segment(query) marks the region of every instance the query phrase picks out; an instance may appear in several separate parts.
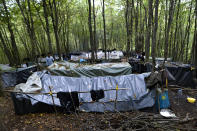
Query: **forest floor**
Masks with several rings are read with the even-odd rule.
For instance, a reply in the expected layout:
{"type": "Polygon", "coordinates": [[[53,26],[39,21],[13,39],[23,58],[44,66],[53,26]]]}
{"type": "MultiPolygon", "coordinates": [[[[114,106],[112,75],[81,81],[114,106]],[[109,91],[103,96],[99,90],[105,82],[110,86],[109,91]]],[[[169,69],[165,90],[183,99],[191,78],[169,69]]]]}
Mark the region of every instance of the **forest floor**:
{"type": "Polygon", "coordinates": [[[0,131],[82,131],[86,130],[91,131],[96,130],[121,130],[126,131],[135,130],[159,130],[157,131],[164,130],[174,130],[178,131],[183,130],[197,130],[197,108],[196,104],[192,104],[183,99],[179,101],[175,98],[177,93],[173,91],[169,91],[169,95],[171,106],[171,108],[180,120],[172,119],[168,119],[161,116],[159,114],[141,111],[124,112],[108,113],[85,113],[81,112],[78,114],[69,114],[57,113],[59,114],[51,113],[41,113],[22,115],[15,115],[14,109],[11,97],[6,93],[4,97],[0,97],[0,131]]]}

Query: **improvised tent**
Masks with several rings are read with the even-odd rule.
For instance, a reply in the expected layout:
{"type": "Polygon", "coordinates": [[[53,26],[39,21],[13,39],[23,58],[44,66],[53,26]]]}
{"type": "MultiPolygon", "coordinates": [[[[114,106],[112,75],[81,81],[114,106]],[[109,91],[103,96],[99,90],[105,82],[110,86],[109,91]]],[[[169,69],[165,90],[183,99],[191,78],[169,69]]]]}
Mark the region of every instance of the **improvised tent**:
{"type": "Polygon", "coordinates": [[[26,84],[19,85],[15,89],[15,91],[23,91],[31,93],[31,89],[40,93],[36,94],[23,94],[13,93],[11,94],[14,104],[16,114],[22,114],[40,111],[49,111],[53,110],[53,106],[55,106],[59,109],[64,109],[68,110],[73,107],[72,102],[74,99],[74,103],[78,103],[78,110],[83,111],[89,112],[122,111],[127,111],[135,109],[140,109],[153,106],[155,102],[155,95],[154,90],[150,90],[146,88],[146,84],[144,78],[149,76],[151,73],[135,74],[131,74],[131,66],[127,63],[110,63],[91,65],[81,65],[70,63],[53,64],[47,71],[36,72],[27,80],[26,84]],[[64,76],[60,73],[53,74],[50,72],[54,72],[55,68],[58,71],[64,72],[64,76]],[[51,92],[49,87],[51,87],[54,103],[49,92],[51,92]],[[71,70],[76,75],[70,75],[70,72],[66,71],[71,70]],[[36,77],[33,80],[32,77],[36,77]],[[43,108],[40,110],[41,106],[43,108]]]}
{"type": "Polygon", "coordinates": [[[2,86],[4,88],[8,87],[12,87],[18,84],[26,82],[29,76],[33,74],[32,73],[37,71],[37,66],[35,65],[33,66],[32,66],[25,68],[20,68],[12,70],[1,72],[1,76],[0,74],[2,86]]]}
{"type": "Polygon", "coordinates": [[[51,74],[56,75],[64,76],[79,77],[85,76],[88,77],[107,76],[128,75],[132,73],[132,67],[128,64],[130,63],[125,62],[119,63],[109,63],[95,64],[89,65],[79,64],[68,62],[57,62],[59,63],[55,63],[48,67],[48,70],[51,74]]]}
{"type": "MultiPolygon", "coordinates": [[[[35,109],[34,105],[38,105],[39,103],[43,103],[49,105],[54,105],[59,107],[66,106],[61,104],[61,99],[57,98],[57,94],[62,92],[66,93],[70,93],[77,92],[78,98],[78,102],[80,103],[79,108],[80,111],[93,112],[116,111],[127,111],[135,109],[141,109],[147,107],[151,107],[155,104],[154,95],[154,91],[147,90],[144,78],[150,75],[150,73],[145,73],[136,75],[136,74],[118,76],[112,77],[114,76],[95,77],[89,78],[91,77],[79,77],[81,78],[76,77],[56,76],[49,75],[44,72],[36,72],[33,77],[37,77],[35,82],[29,82],[32,84],[32,90],[35,89],[33,86],[37,83],[39,77],[42,84],[40,92],[42,94],[12,94],[12,97],[15,104],[15,109],[16,113],[21,114],[33,112],[30,110],[35,109]],[[99,99],[95,102],[92,102],[94,98],[92,92],[97,92],[102,91],[104,92],[104,96],[99,99]],[[52,87],[53,96],[54,104],[50,95],[51,94],[44,94],[50,92],[49,87],[52,87]],[[23,101],[26,101],[29,100],[27,104],[23,101]],[[23,107],[26,107],[25,112],[24,111],[23,107]],[[22,105],[20,107],[17,105],[22,105]]],[[[15,90],[18,91],[22,91],[22,87],[15,90]]],[[[65,108],[69,108],[67,105],[65,108]]],[[[31,81],[34,79],[30,79],[31,81]]]]}

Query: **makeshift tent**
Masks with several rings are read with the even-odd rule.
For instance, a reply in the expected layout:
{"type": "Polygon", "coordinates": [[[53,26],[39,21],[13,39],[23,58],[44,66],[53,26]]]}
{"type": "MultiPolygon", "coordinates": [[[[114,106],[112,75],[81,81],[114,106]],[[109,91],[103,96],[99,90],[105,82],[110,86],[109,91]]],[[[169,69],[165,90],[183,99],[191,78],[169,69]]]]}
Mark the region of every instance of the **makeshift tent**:
{"type": "MultiPolygon", "coordinates": [[[[196,84],[195,86],[194,80],[196,77],[195,75],[194,77],[194,72],[197,71],[197,69],[192,67],[191,65],[187,64],[182,64],[174,62],[167,62],[169,63],[165,63],[165,68],[168,73],[169,85],[176,85],[184,87],[188,87],[195,88],[196,84]]],[[[148,72],[152,71],[152,64],[150,63],[143,63],[136,59],[130,59],[129,63],[132,67],[132,73],[141,73],[148,72]]],[[[157,63],[161,67],[163,63],[160,61],[161,62],[157,63]]]]}
{"type": "MultiPolygon", "coordinates": [[[[75,52],[68,54],[72,57],[69,58],[73,61],[79,61],[81,59],[91,59],[91,52],[75,52]]],[[[119,59],[124,56],[122,51],[110,50],[112,51],[107,51],[107,59],[119,59]]],[[[97,59],[105,59],[105,52],[101,50],[98,50],[97,53],[97,59]]],[[[96,53],[95,56],[96,58],[96,53]]]]}
{"type": "Polygon", "coordinates": [[[127,62],[121,63],[105,63],[99,64],[87,65],[79,64],[68,62],[57,62],[59,63],[54,63],[54,64],[48,67],[50,73],[54,75],[67,76],[77,77],[81,77],[85,76],[88,77],[105,76],[111,76],[124,75],[128,75],[132,73],[132,67],[127,62]]]}
{"type": "MultiPolygon", "coordinates": [[[[145,83],[144,78],[150,75],[150,73],[145,73],[136,75],[136,74],[118,76],[112,77],[114,76],[95,77],[89,78],[91,77],[76,77],[56,76],[50,75],[43,72],[36,72],[37,74],[35,77],[39,76],[42,84],[42,88],[39,93],[49,93],[50,91],[49,87],[52,87],[52,93],[66,92],[64,93],[78,92],[78,99],[81,104],[78,109],[81,111],[91,112],[118,111],[127,111],[135,109],[140,109],[153,106],[155,102],[154,90],[150,91],[150,90],[146,88],[146,84],[145,83]],[[97,92],[97,94],[101,94],[99,98],[96,102],[92,102],[94,98],[92,97],[96,94],[90,94],[93,92],[97,92]],[[104,91],[104,95],[102,94],[102,90],[104,91]]],[[[29,113],[32,112],[39,110],[35,108],[41,103],[41,105],[53,105],[52,97],[48,94],[16,94],[12,93],[12,96],[15,108],[16,113],[21,114],[29,113]]],[[[55,106],[62,107],[61,100],[57,98],[57,94],[53,94],[54,102],[55,106]]],[[[16,91],[22,91],[19,87],[16,91]]],[[[36,78],[36,83],[38,79],[36,78]]],[[[29,82],[32,84],[34,82],[29,82]]]]}
{"type": "Polygon", "coordinates": [[[37,71],[37,66],[33,65],[35,66],[31,66],[26,68],[21,68],[10,71],[6,71],[2,72],[0,76],[1,78],[2,87],[4,88],[8,87],[12,87],[18,84],[26,82],[28,78],[32,73],[37,71]]]}
{"type": "Polygon", "coordinates": [[[183,65],[185,64],[181,65],[167,64],[165,66],[168,71],[174,76],[175,80],[176,81],[169,81],[169,85],[176,85],[184,87],[188,87],[195,88],[196,84],[195,86],[194,79],[197,76],[194,76],[194,71],[196,71],[196,69],[191,67],[191,65],[183,65]]]}
{"type": "Polygon", "coordinates": [[[142,62],[139,60],[130,59],[129,61],[129,65],[130,64],[132,68],[132,72],[135,73],[140,73],[151,72],[152,70],[152,64],[150,63],[146,63],[142,62]]]}

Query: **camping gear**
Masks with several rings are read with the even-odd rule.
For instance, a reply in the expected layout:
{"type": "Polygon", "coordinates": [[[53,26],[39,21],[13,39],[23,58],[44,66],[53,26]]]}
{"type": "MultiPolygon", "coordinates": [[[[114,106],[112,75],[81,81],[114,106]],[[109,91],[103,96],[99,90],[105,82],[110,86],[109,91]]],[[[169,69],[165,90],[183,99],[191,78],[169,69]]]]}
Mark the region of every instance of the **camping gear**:
{"type": "Polygon", "coordinates": [[[167,118],[175,118],[177,116],[169,109],[161,109],[160,114],[161,115],[167,118]]]}
{"type": "Polygon", "coordinates": [[[188,97],[187,100],[189,103],[195,103],[196,101],[196,99],[194,98],[188,97]]]}

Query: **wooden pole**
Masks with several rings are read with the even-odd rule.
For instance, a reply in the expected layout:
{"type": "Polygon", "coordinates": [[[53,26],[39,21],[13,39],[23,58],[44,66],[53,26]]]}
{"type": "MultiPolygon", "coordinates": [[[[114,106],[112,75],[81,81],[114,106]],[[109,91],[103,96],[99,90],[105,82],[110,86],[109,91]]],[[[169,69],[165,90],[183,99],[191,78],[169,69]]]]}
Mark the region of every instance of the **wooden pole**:
{"type": "Polygon", "coordinates": [[[117,110],[117,103],[118,91],[118,83],[116,86],[116,96],[114,106],[115,110],[117,110]]]}
{"type": "Polygon", "coordinates": [[[49,90],[50,90],[49,94],[51,95],[53,103],[53,106],[56,114],[57,116],[57,112],[54,100],[52,91],[50,86],[49,85],[49,90]]]}

